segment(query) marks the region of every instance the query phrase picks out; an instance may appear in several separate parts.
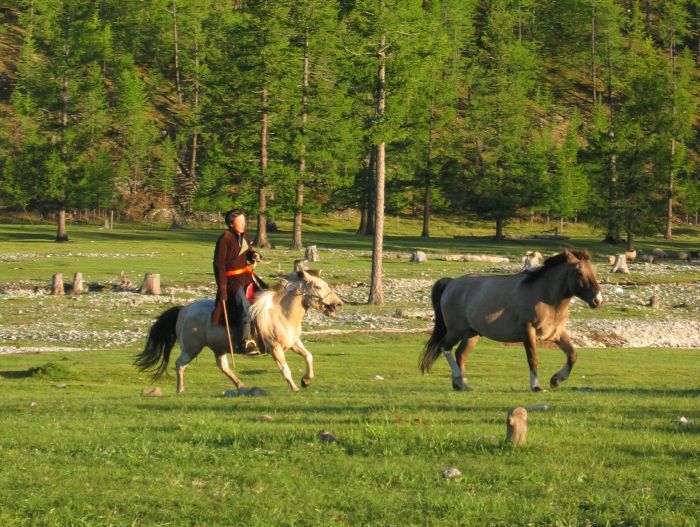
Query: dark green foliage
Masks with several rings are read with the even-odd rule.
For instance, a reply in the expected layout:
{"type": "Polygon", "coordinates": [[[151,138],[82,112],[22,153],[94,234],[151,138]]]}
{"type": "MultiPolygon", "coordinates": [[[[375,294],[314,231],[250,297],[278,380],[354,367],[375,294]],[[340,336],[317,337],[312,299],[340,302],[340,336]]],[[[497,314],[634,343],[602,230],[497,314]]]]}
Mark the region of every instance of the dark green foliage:
{"type": "Polygon", "coordinates": [[[184,220],[195,211],[220,211],[235,203],[257,212],[259,189],[266,189],[268,217],[280,219],[294,214],[299,181],[304,189],[303,213],[320,213],[335,208],[365,208],[371,196],[372,147],[386,142],[386,208],[390,214],[430,212],[461,213],[495,221],[499,237],[508,221],[536,212],[567,221],[580,217],[596,221],[613,240],[628,234],[663,230],[670,205],[677,217],[698,212],[697,137],[699,8],[696,0],[636,2],[625,0],[428,0],[419,2],[321,0],[224,2],[204,0],[17,0],[0,6],[0,205],[41,211],[115,208],[126,218],[144,218],[154,209],[169,208],[184,220]],[[385,36],[387,105],[380,118],[376,112],[377,55],[381,36],[385,36]],[[267,167],[261,168],[261,123],[264,109],[268,119],[267,167]],[[304,55],[309,61],[308,86],[302,87],[304,55]],[[269,95],[263,109],[262,89],[269,95]]]}

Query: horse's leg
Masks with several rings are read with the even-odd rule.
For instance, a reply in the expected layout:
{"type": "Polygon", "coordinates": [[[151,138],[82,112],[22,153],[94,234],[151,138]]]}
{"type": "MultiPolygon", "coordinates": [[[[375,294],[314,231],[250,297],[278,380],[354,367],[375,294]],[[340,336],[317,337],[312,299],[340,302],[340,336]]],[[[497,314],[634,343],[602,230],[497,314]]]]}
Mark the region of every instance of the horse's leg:
{"type": "MultiPolygon", "coordinates": [[[[452,374],[452,386],[455,391],[463,391],[462,376],[462,372],[452,353],[452,347],[461,340],[461,335],[456,335],[448,333],[442,340],[440,344],[440,349],[445,357],[450,367],[452,374]]],[[[463,340],[460,344],[460,350],[465,343],[463,340]]]]}
{"type": "Polygon", "coordinates": [[[184,373],[185,369],[190,362],[196,357],[199,351],[191,354],[186,351],[184,347],[182,347],[182,342],[180,342],[181,347],[182,351],[175,364],[176,374],[176,390],[177,394],[182,394],[184,391],[184,373]]]}
{"type": "Polygon", "coordinates": [[[273,355],[276,362],[281,373],[293,392],[299,391],[299,389],[294,382],[292,378],[291,371],[286,361],[284,350],[282,348],[279,344],[275,344],[273,351],[273,355]]]}
{"type": "Polygon", "coordinates": [[[240,389],[245,387],[239,378],[235,376],[231,370],[228,366],[228,358],[224,352],[220,355],[216,355],[216,364],[219,368],[231,381],[236,386],[236,390],[240,390],[240,389]]]}
{"type": "Polygon", "coordinates": [[[577,354],[572,344],[568,333],[564,332],[561,336],[560,339],[555,342],[560,349],[566,353],[567,361],[564,367],[551,378],[550,385],[553,388],[557,388],[559,384],[567,379],[577,359],[577,354]]]}
{"type": "Polygon", "coordinates": [[[524,331],[523,341],[527,356],[530,372],[530,382],[531,390],[535,392],[543,391],[539,384],[537,377],[538,364],[538,360],[536,348],[536,329],[530,324],[528,324],[524,331]]]}
{"type": "Polygon", "coordinates": [[[306,371],[305,375],[301,378],[301,386],[304,388],[309,386],[311,382],[314,377],[313,366],[313,357],[311,353],[306,349],[304,345],[298,337],[295,343],[292,347],[293,350],[304,358],[306,365],[306,371]]]}
{"type": "MultiPolygon", "coordinates": [[[[468,391],[471,389],[468,385],[466,374],[466,362],[469,354],[474,349],[479,339],[478,333],[473,335],[462,339],[455,353],[457,362],[461,375],[459,383],[460,387],[459,390],[464,391],[468,391]]],[[[453,378],[453,388],[455,385],[455,381],[453,378]]],[[[456,391],[458,388],[454,387],[456,391]]]]}

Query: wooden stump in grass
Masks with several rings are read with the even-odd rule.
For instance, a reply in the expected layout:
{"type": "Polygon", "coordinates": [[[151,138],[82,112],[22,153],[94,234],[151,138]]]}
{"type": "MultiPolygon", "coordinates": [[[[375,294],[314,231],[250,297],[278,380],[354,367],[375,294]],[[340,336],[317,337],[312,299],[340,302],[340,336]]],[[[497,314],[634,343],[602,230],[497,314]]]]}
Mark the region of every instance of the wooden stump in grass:
{"type": "Polygon", "coordinates": [[[298,272],[302,270],[307,271],[308,271],[308,265],[309,261],[305,259],[297,259],[299,260],[294,260],[294,272],[298,272]]]}
{"type": "Polygon", "coordinates": [[[76,295],[82,294],[85,290],[82,273],[77,271],[74,276],[73,283],[71,291],[71,294],[76,295]]]}
{"type": "Polygon", "coordinates": [[[160,279],[160,275],[153,273],[145,273],[144,281],[139,290],[139,294],[148,294],[159,295],[161,294],[160,279]]]}
{"type": "Polygon", "coordinates": [[[507,433],[506,440],[510,442],[515,446],[526,444],[527,426],[527,410],[522,407],[516,407],[508,413],[507,422],[507,433]]]}
{"type": "Polygon", "coordinates": [[[629,270],[627,264],[627,258],[625,254],[616,254],[614,261],[613,266],[610,272],[613,273],[618,273],[629,274],[629,270]]]}
{"type": "Polygon", "coordinates": [[[133,285],[130,279],[125,275],[124,271],[120,271],[120,280],[119,284],[114,286],[112,291],[126,291],[132,289],[133,285]]]}
{"type": "Polygon", "coordinates": [[[308,247],[307,246],[305,253],[305,259],[309,261],[310,262],[316,262],[320,261],[318,254],[317,246],[316,245],[312,245],[308,247]]]}
{"type": "Polygon", "coordinates": [[[51,285],[51,295],[64,295],[64,287],[62,273],[58,272],[60,273],[56,273],[52,276],[51,285]]]}

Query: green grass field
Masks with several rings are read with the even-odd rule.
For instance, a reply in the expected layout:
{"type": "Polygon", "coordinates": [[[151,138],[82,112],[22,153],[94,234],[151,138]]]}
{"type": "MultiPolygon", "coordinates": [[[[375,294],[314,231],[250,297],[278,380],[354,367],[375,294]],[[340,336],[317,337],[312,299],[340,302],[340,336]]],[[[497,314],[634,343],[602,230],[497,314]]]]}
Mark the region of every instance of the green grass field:
{"type": "MultiPolygon", "coordinates": [[[[237,371],[247,385],[265,389],[265,397],[221,397],[232,386],[215,367],[212,352],[204,351],[187,370],[185,395],[175,396],[174,377],[157,380],[164,398],[142,397],[142,389],[155,385],[130,364],[142,341],[105,350],[81,340],[78,353],[53,352],[0,355],[0,525],[64,526],[241,525],[249,526],[408,525],[697,526],[700,520],[700,360],[697,349],[582,349],[570,379],[558,391],[530,394],[525,354],[521,348],[484,341],[469,358],[470,393],[452,392],[447,363],[439,360],[432,374],[421,375],[416,364],[427,335],[361,333],[342,336],[310,336],[304,340],[314,355],[317,378],[309,389],[291,395],[270,357],[238,358],[237,371]],[[504,443],[506,411],[518,405],[530,406],[547,403],[548,411],[530,411],[527,446],[515,449],[504,443]],[[446,480],[440,474],[450,466],[460,469],[462,477],[446,480]],[[320,441],[322,429],[337,436],[337,444],[320,441]],[[681,415],[691,420],[687,426],[677,424],[681,415]]],[[[87,282],[113,283],[122,269],[137,283],[145,272],[160,272],[164,289],[182,288],[177,300],[188,299],[187,288],[211,288],[211,258],[218,229],[175,231],[152,228],[120,228],[110,232],[91,226],[70,226],[70,243],[54,244],[52,226],[0,225],[0,287],[47,286],[51,275],[60,270],[69,283],[73,272],[82,271],[87,282]]],[[[0,331],[41,322],[88,332],[145,331],[153,317],[166,308],[167,299],[134,305],[112,293],[90,293],[79,298],[5,297],[0,292],[0,331]]],[[[486,238],[490,226],[436,223],[436,237],[426,241],[412,235],[419,226],[404,219],[388,221],[387,251],[421,250],[434,254],[475,252],[519,257],[527,249],[558,251],[561,243],[512,239],[496,246],[486,238]]],[[[310,221],[305,242],[319,245],[325,277],[334,285],[369,280],[371,239],[355,237],[355,221],[337,217],[310,221]]],[[[386,278],[432,278],[471,271],[490,272],[489,265],[430,260],[424,267],[397,260],[385,260],[386,278]]],[[[266,251],[267,270],[288,270],[301,253],[288,250],[289,232],[272,235],[278,249],[266,251]]],[[[570,245],[589,248],[599,260],[612,251],[584,226],[574,226],[570,245]]],[[[655,239],[640,240],[640,247],[691,250],[700,245],[698,231],[687,231],[671,242],[655,239]]],[[[564,364],[564,355],[556,349],[540,350],[540,379],[545,380],[564,364]]],[[[698,280],[698,273],[670,268],[654,277],[660,282],[689,283],[698,280]]],[[[403,304],[396,301],[382,308],[347,303],[349,313],[390,313],[403,304]]],[[[300,356],[288,357],[296,381],[304,369],[300,356]]],[[[610,311],[601,316],[627,316],[632,312],[610,311]]],[[[526,224],[522,234],[545,228],[526,224]]],[[[624,280],[648,280],[639,275],[624,280]]]]}
{"type": "MultiPolygon", "coordinates": [[[[164,398],[140,397],[149,379],[133,370],[130,351],[13,355],[0,360],[1,424],[0,525],[679,525],[697,525],[700,509],[700,429],[697,425],[700,367],[696,350],[583,350],[570,380],[559,391],[533,395],[527,389],[527,369],[521,349],[484,344],[471,356],[471,393],[451,392],[448,367],[439,362],[433,374],[420,376],[415,361],[424,337],[338,338],[306,342],[315,354],[318,377],[303,393],[289,394],[269,357],[238,359],[238,371],[248,383],[265,388],[267,396],[226,398],[219,395],[230,386],[214,366],[211,353],[203,353],[188,370],[186,395],[175,396],[173,378],[161,380],[164,398]],[[506,412],[515,405],[549,404],[549,411],[530,411],[528,445],[514,449],[504,443],[506,412]],[[463,476],[453,481],[441,477],[442,470],[456,466],[463,476]],[[338,437],[338,444],[319,441],[318,432],[326,429],[338,437]],[[696,420],[686,427],[677,425],[679,415],[696,420]],[[260,421],[262,414],[272,415],[273,421],[260,421]]],[[[549,374],[561,366],[564,356],[556,350],[543,350],[541,370],[549,374]]],[[[301,376],[301,359],[289,358],[296,377],[301,376]]]]}

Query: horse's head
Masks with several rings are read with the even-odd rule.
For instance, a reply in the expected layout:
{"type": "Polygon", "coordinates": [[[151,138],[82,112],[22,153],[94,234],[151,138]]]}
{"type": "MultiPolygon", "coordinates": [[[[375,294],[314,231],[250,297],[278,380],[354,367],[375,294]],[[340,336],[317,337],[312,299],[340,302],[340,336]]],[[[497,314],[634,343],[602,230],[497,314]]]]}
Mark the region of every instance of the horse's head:
{"type": "Polygon", "coordinates": [[[338,312],[342,310],[343,304],[342,300],[337,296],[326,282],[320,278],[320,271],[307,271],[301,270],[295,276],[297,281],[303,282],[300,289],[304,298],[304,302],[309,306],[318,310],[330,317],[334,317],[338,312]]]}
{"type": "Polygon", "coordinates": [[[573,251],[565,249],[563,254],[566,256],[568,267],[568,286],[573,294],[588,303],[591,308],[597,308],[602,304],[603,300],[599,284],[596,278],[596,270],[595,266],[592,262],[590,255],[587,250],[579,251],[573,251]]]}

